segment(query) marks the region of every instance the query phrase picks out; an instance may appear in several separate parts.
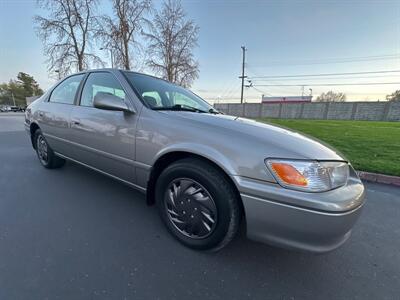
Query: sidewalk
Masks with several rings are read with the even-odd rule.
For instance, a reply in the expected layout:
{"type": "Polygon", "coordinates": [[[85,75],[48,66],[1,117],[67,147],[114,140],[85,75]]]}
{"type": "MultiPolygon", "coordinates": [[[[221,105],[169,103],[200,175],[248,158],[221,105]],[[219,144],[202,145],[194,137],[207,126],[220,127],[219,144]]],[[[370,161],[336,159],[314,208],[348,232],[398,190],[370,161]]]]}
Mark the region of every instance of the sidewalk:
{"type": "Polygon", "coordinates": [[[374,173],[367,172],[361,171],[357,171],[358,176],[363,180],[367,181],[380,183],[394,185],[396,186],[400,186],[400,177],[387,175],[374,173]]]}

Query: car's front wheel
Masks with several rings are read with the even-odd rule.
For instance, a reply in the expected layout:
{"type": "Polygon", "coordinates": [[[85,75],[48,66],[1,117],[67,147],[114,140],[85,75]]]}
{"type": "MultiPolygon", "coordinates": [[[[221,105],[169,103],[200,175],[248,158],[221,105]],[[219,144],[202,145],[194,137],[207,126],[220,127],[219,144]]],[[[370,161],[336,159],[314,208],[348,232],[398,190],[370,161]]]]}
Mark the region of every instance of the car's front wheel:
{"type": "Polygon", "coordinates": [[[155,195],[160,214],[169,231],[181,242],[187,246],[195,249],[212,250],[220,249],[233,239],[238,230],[242,213],[239,196],[225,174],[208,162],[194,158],[187,158],[178,161],[167,167],[160,175],[157,181],[155,195]]]}
{"type": "Polygon", "coordinates": [[[52,169],[54,168],[58,168],[62,167],[65,163],[65,160],[55,155],[54,152],[49,145],[46,140],[41,130],[37,129],[35,132],[34,137],[35,147],[40,163],[46,168],[52,169]]]}

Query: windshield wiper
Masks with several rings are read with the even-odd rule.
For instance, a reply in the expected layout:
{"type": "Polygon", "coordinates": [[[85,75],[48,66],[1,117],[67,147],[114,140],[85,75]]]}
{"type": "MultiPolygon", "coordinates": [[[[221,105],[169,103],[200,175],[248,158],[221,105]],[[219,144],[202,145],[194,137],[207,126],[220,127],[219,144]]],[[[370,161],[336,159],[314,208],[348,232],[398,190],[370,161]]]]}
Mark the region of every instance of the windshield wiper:
{"type": "Polygon", "coordinates": [[[202,113],[221,114],[223,114],[213,108],[211,108],[207,111],[203,110],[187,105],[176,104],[176,105],[171,106],[157,107],[153,107],[153,110],[167,110],[182,111],[186,111],[202,113]]]}
{"type": "Polygon", "coordinates": [[[218,111],[213,108],[210,108],[208,112],[214,114],[222,114],[222,113],[218,111]]]}
{"type": "Polygon", "coordinates": [[[208,112],[197,108],[186,105],[176,104],[177,105],[170,106],[158,107],[154,107],[153,110],[165,110],[182,111],[186,111],[203,113],[207,113],[208,112]]]}

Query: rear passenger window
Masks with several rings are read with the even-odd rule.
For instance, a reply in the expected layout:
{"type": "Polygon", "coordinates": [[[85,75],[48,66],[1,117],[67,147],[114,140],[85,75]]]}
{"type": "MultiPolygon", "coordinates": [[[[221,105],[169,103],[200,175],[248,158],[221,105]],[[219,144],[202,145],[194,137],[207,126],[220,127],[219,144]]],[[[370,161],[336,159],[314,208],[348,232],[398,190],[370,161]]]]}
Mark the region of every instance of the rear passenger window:
{"type": "Polygon", "coordinates": [[[123,89],[119,83],[112,74],[105,72],[97,72],[95,73],[91,73],[87,79],[85,84],[83,90],[81,98],[80,105],[83,106],[93,107],[93,101],[96,94],[100,92],[104,93],[108,93],[116,96],[120,98],[123,102],[125,98],[125,93],[123,89]]]}
{"type": "Polygon", "coordinates": [[[52,92],[49,100],[50,102],[59,103],[70,104],[74,104],[74,99],[80,83],[84,76],[84,74],[78,74],[80,75],[75,75],[70,77],[66,79],[57,86],[52,92]]]}

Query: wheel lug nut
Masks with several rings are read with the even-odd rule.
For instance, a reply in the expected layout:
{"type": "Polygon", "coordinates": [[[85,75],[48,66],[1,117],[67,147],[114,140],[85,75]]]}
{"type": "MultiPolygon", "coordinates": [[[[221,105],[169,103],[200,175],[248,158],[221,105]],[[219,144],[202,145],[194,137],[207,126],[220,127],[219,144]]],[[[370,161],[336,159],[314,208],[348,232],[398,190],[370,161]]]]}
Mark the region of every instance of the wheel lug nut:
{"type": "Polygon", "coordinates": [[[183,214],[186,214],[185,210],[184,212],[183,210],[183,214]]]}

